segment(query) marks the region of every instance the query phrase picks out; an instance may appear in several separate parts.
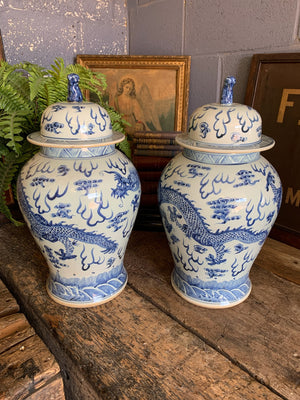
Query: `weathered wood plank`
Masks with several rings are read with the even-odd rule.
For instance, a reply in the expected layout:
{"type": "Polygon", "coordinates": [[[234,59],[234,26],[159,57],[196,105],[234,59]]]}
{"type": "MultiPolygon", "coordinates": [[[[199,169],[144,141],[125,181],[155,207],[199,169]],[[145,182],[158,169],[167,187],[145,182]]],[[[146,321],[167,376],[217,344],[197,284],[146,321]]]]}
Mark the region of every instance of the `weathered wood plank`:
{"type": "Polygon", "coordinates": [[[28,338],[35,335],[35,333],[34,329],[30,326],[22,330],[19,330],[15,332],[10,335],[6,336],[1,339],[0,340],[0,354],[15,346],[19,344],[21,348],[22,346],[22,342],[28,338]]]}
{"type": "Polygon", "coordinates": [[[174,321],[128,287],[124,293],[112,302],[102,306],[86,310],[67,310],[60,318],[55,306],[47,306],[47,319],[53,323],[55,314],[54,331],[58,333],[63,348],[72,354],[83,374],[93,387],[96,395],[104,399],[117,398],[139,399],[185,399],[189,400],[222,398],[239,399],[278,399],[276,396],[207,345],[200,339],[174,321]],[[237,393],[232,393],[232,387],[236,388],[237,393]]]}
{"type": "Polygon", "coordinates": [[[30,325],[24,314],[20,313],[18,304],[12,295],[0,279],[0,385],[0,400],[22,399],[41,400],[64,400],[63,382],[59,372],[60,370],[53,356],[45,345],[35,333],[34,329],[30,325]]]}
{"type": "Polygon", "coordinates": [[[129,275],[129,284],[149,299],[167,313],[171,315],[186,327],[201,336],[205,341],[240,365],[251,374],[286,398],[292,400],[298,400],[300,396],[300,388],[299,384],[300,374],[299,362],[300,346],[299,339],[300,325],[300,290],[299,286],[276,276],[257,266],[253,267],[251,274],[253,286],[251,295],[244,303],[232,308],[220,310],[205,309],[188,303],[174,293],[170,283],[170,276],[173,266],[173,262],[164,234],[160,232],[143,232],[135,231],[130,239],[125,258],[125,262],[129,275]]]}
{"type": "Polygon", "coordinates": [[[56,376],[60,371],[58,365],[53,356],[45,345],[37,335],[35,335],[23,341],[22,346],[13,347],[1,354],[1,374],[0,397],[1,400],[25,399],[30,394],[38,390],[48,382],[52,378],[56,376]]]}
{"type": "Polygon", "coordinates": [[[24,315],[20,313],[10,315],[0,318],[0,339],[1,339],[8,336],[13,334],[15,332],[20,331],[29,327],[30,326],[24,315]]]}
{"type": "MultiPolygon", "coordinates": [[[[0,262],[0,272],[13,290],[18,299],[45,340],[51,342],[56,357],[64,360],[67,373],[71,376],[75,368],[79,380],[72,382],[73,389],[72,400],[105,399],[184,399],[198,400],[224,399],[279,400],[279,397],[198,337],[128,286],[123,293],[111,302],[94,308],[82,309],[68,308],[55,303],[47,296],[45,288],[47,268],[43,259],[36,251],[34,243],[23,228],[19,230],[11,226],[6,226],[4,231],[0,229],[0,251],[6,255],[0,262]],[[17,247],[18,251],[10,251],[17,247]]],[[[177,301],[177,296],[171,290],[168,302],[177,301]]],[[[183,316],[189,318],[189,307],[185,307],[183,316]]],[[[154,279],[155,283],[163,281],[165,277],[159,276],[154,279]]],[[[146,268],[148,264],[138,263],[137,269],[146,268]]],[[[159,254],[160,245],[153,251],[159,254]]],[[[149,277],[148,272],[144,277],[145,282],[149,277]]],[[[154,300],[151,292],[150,299],[154,300]]]]}
{"type": "Polygon", "coordinates": [[[285,244],[270,238],[268,238],[265,243],[262,250],[259,254],[255,262],[259,266],[268,270],[278,275],[295,283],[300,284],[300,250],[294,247],[285,244]]]}
{"type": "Polygon", "coordinates": [[[0,318],[11,314],[16,313],[19,311],[19,307],[15,299],[11,294],[2,281],[0,279],[0,318]]]}
{"type": "Polygon", "coordinates": [[[26,400],[61,400],[65,399],[64,391],[63,382],[60,376],[61,375],[57,375],[54,379],[47,381],[45,385],[40,388],[36,391],[32,393],[29,397],[26,397],[26,400]]]}

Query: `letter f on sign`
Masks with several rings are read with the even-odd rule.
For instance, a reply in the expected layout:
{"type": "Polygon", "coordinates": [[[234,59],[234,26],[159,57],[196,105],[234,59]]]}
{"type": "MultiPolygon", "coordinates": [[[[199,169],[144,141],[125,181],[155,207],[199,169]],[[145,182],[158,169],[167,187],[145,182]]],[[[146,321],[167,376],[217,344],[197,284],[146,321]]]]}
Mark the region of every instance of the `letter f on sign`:
{"type": "MultiPolygon", "coordinates": [[[[283,89],[282,94],[281,101],[277,118],[277,123],[283,123],[284,116],[286,108],[287,107],[292,107],[294,106],[294,102],[292,101],[288,101],[288,98],[289,94],[293,94],[298,95],[300,94],[300,89],[283,89]]],[[[298,125],[300,125],[300,120],[298,120],[298,125]]]]}

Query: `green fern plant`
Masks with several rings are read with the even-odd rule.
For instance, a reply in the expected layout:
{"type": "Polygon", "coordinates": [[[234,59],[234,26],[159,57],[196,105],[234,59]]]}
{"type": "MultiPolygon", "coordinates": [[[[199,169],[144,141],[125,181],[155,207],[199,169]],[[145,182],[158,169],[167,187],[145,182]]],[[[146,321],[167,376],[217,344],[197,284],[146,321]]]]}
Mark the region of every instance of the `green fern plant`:
{"type": "MultiPolygon", "coordinates": [[[[48,106],[56,102],[66,101],[68,94],[68,74],[75,73],[79,75],[81,92],[89,91],[100,105],[104,107],[109,113],[114,130],[125,133],[124,125],[126,124],[121,115],[106,103],[103,99],[103,94],[106,87],[106,80],[104,75],[90,70],[78,64],[65,65],[63,59],[57,57],[50,69],[46,69],[36,64],[28,63],[22,63],[11,65],[6,62],[2,61],[0,65],[0,212],[17,225],[21,224],[12,216],[11,209],[7,206],[5,193],[11,186],[15,198],[15,191],[17,177],[24,163],[34,155],[39,149],[35,146],[30,144],[26,139],[28,134],[39,130],[42,113],[48,106]]],[[[130,157],[130,144],[125,140],[118,145],[120,150],[130,157]]]]}

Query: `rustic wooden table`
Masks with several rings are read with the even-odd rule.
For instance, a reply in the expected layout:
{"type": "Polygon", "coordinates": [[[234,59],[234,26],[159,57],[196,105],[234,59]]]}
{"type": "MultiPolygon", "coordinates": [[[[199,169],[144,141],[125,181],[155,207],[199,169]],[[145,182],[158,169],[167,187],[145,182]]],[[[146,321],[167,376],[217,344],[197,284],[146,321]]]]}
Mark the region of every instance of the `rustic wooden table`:
{"type": "Polygon", "coordinates": [[[49,350],[30,325],[24,314],[20,313],[20,308],[15,299],[0,279],[0,400],[20,400],[24,399],[33,400],[40,400],[45,399],[50,400],[63,400],[65,399],[62,379],[59,366],[54,357],[49,350]]]}
{"type": "Polygon", "coordinates": [[[47,268],[44,260],[26,227],[17,228],[8,223],[0,227],[0,276],[13,293],[31,323],[58,360],[62,371],[67,400],[123,399],[138,400],[156,399],[213,400],[228,399],[259,400],[300,399],[300,348],[299,343],[300,285],[292,281],[300,282],[300,251],[269,238],[251,270],[253,288],[250,297],[237,307],[221,310],[204,309],[188,303],[174,292],[170,283],[172,260],[164,232],[133,231],[124,260],[129,276],[129,282],[125,290],[114,300],[103,305],[85,309],[72,309],[55,303],[48,297],[45,287],[47,268]],[[278,274],[284,274],[288,279],[281,278],[278,274]]]}

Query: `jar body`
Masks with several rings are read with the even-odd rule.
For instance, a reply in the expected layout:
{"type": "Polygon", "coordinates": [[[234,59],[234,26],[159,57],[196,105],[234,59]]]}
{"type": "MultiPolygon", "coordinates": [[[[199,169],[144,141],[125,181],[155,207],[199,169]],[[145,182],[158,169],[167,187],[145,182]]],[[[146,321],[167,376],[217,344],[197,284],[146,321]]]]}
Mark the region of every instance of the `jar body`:
{"type": "Polygon", "coordinates": [[[159,186],[159,201],[161,215],[175,265],[172,275],[172,284],[175,291],[189,302],[205,307],[222,308],[233,306],[242,302],[247,298],[251,290],[249,275],[251,267],[274,223],[280,207],[282,192],[279,176],[271,164],[258,153],[242,154],[230,154],[208,153],[185,149],[184,151],[171,160],[162,173],[159,186]]]}
{"type": "Polygon", "coordinates": [[[106,302],[118,295],[126,287],[127,275],[123,262],[126,247],[137,214],[140,198],[140,184],[137,172],[129,159],[112,145],[108,146],[75,149],[71,148],[52,148],[42,147],[39,153],[27,162],[20,172],[18,180],[18,201],[25,220],[34,238],[46,259],[50,272],[47,283],[47,291],[51,298],[62,304],[73,307],[89,307],[106,302]]]}

